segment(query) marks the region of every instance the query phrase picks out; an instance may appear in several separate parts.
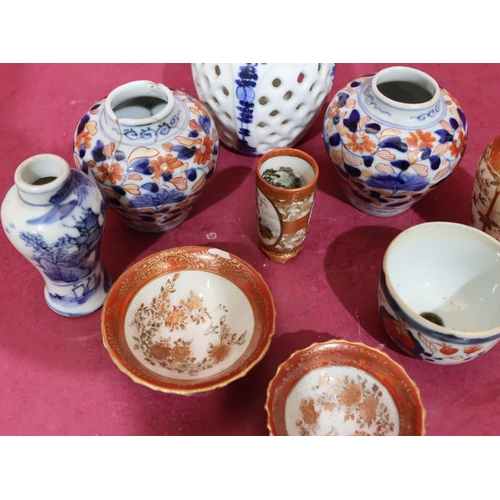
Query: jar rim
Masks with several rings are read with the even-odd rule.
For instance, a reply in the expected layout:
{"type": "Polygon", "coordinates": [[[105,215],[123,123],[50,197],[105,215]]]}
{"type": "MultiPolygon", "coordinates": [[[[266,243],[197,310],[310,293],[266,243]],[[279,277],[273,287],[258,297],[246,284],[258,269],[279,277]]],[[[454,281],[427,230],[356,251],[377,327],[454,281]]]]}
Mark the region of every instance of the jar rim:
{"type": "Polygon", "coordinates": [[[440,97],[440,88],[435,79],[423,71],[414,68],[403,66],[393,66],[383,69],[374,75],[371,84],[373,93],[378,99],[386,104],[399,109],[408,110],[413,110],[424,109],[434,106],[438,101],[440,97]],[[415,103],[409,103],[392,99],[381,92],[378,87],[379,84],[396,81],[412,83],[422,87],[427,90],[432,94],[432,98],[426,101],[415,103]]]}
{"type": "Polygon", "coordinates": [[[173,92],[169,88],[162,84],[146,80],[138,80],[123,84],[110,92],[106,98],[105,105],[106,114],[112,121],[127,126],[145,126],[166,119],[174,109],[175,104],[173,92]],[[125,102],[139,97],[153,97],[165,101],[165,105],[158,111],[150,116],[139,118],[119,118],[114,111],[116,107],[125,102]]]}

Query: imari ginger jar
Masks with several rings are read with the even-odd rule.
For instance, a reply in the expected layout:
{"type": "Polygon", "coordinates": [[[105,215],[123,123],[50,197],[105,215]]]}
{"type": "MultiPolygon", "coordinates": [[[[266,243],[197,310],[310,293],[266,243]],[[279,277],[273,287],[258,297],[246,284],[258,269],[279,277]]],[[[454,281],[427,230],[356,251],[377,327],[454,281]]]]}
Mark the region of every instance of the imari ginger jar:
{"type": "Polygon", "coordinates": [[[193,78],[199,99],[207,106],[216,123],[222,142],[229,148],[241,154],[249,156],[258,156],[278,148],[291,148],[302,139],[316,119],[331,90],[335,75],[336,63],[194,63],[192,67],[193,78]]]}
{"type": "Polygon", "coordinates": [[[114,208],[128,226],[139,231],[162,232],[170,230],[182,224],[188,216],[195,201],[199,197],[215,169],[219,151],[219,141],[216,127],[206,108],[197,100],[181,90],[172,90],[161,84],[148,81],[134,81],[116,88],[105,98],[93,105],[79,122],[75,135],[74,155],[77,168],[89,173],[96,181],[110,206],[114,208]]]}
{"type": "Polygon", "coordinates": [[[93,312],[101,307],[111,286],[109,274],[100,266],[100,244],[105,222],[105,204],[102,194],[91,178],[76,169],[71,169],[65,159],[52,154],[40,154],[27,159],[17,167],[14,177],[14,184],[7,193],[1,206],[1,219],[4,230],[10,242],[41,274],[45,282],[44,295],[47,305],[56,312],[65,316],[80,316],[93,312]]]}
{"type": "Polygon", "coordinates": [[[450,176],[460,162],[465,151],[467,140],[467,121],[459,103],[449,92],[439,87],[435,80],[424,72],[408,67],[388,67],[374,75],[358,78],[348,84],[334,96],[325,115],[323,133],[324,143],[338,173],[346,196],[353,206],[365,213],[377,216],[392,216],[402,213],[450,176]]]}
{"type": "Polygon", "coordinates": [[[477,166],[475,179],[473,187],[472,200],[471,217],[470,222],[472,226],[485,232],[500,241],[500,136],[494,139],[483,152],[477,166]]]}

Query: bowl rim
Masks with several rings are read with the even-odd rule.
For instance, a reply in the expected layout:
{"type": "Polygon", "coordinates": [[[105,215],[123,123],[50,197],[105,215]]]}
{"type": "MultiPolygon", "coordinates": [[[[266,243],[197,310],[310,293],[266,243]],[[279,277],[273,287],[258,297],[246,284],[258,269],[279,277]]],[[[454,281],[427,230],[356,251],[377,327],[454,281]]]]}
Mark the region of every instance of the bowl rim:
{"type": "Polygon", "coordinates": [[[429,330],[445,335],[454,336],[458,338],[467,339],[488,338],[496,335],[500,337],[500,323],[491,329],[473,332],[466,332],[453,329],[438,325],[424,318],[418,314],[402,300],[393,283],[393,281],[387,272],[388,260],[391,252],[394,247],[399,241],[410,233],[418,231],[427,227],[443,227],[468,233],[477,238],[481,239],[491,246],[496,247],[500,256],[500,242],[486,233],[478,229],[471,226],[459,223],[444,221],[432,221],[414,225],[400,232],[391,242],[388,246],[384,254],[382,266],[382,271],[383,275],[380,280],[385,279],[385,283],[393,299],[402,310],[414,323],[423,325],[429,330]]]}
{"type": "MultiPolygon", "coordinates": [[[[272,399],[271,395],[273,387],[277,382],[278,377],[294,359],[308,352],[324,348],[337,348],[340,346],[353,346],[365,351],[371,352],[384,359],[390,368],[399,370],[405,381],[414,391],[416,398],[416,403],[421,412],[417,424],[417,428],[420,432],[416,436],[426,436],[426,419],[427,411],[422,401],[420,389],[416,383],[409,375],[404,366],[397,362],[386,353],[379,349],[369,346],[362,342],[355,342],[342,339],[333,339],[328,341],[314,343],[305,348],[296,350],[285,360],[279,365],[274,376],[270,381],[267,388],[265,408],[267,415],[267,426],[270,436],[279,436],[275,432],[274,417],[274,412],[271,408],[272,399]]],[[[297,379],[290,392],[303,377],[305,375],[311,372],[311,370],[297,379]]],[[[368,372],[367,373],[373,377],[378,378],[368,372]]],[[[362,368],[357,368],[364,371],[362,368]]]]}
{"type": "MultiPolygon", "coordinates": [[[[229,252],[211,246],[191,245],[170,248],[151,254],[132,264],[118,277],[111,287],[102,306],[101,317],[101,331],[104,345],[112,360],[118,368],[136,383],[160,392],[187,395],[206,392],[223,387],[247,374],[264,357],[268,350],[276,329],[276,310],[273,296],[269,287],[261,274],[248,262],[229,252]],[[163,257],[167,258],[183,252],[191,254],[208,254],[213,255],[232,260],[244,267],[254,278],[263,292],[269,307],[268,319],[270,326],[269,330],[265,332],[263,345],[255,350],[256,356],[242,369],[238,369],[230,376],[225,377],[219,381],[215,380],[183,387],[181,383],[177,384],[168,382],[162,385],[158,383],[146,380],[139,375],[128,369],[121,356],[113,348],[110,341],[112,337],[107,330],[107,315],[111,301],[115,299],[115,296],[127,277],[148,263],[163,257]]],[[[145,285],[163,274],[151,275],[147,282],[136,288],[132,288],[135,293],[145,285]]],[[[164,272],[165,275],[176,272],[182,271],[182,268],[164,272]]],[[[251,304],[252,302],[245,292],[240,288],[251,304]]],[[[124,307],[124,314],[128,309],[130,302],[124,307]]],[[[137,360],[138,365],[147,369],[141,362],[137,360]]],[[[229,279],[225,275],[215,274],[224,278],[229,279]]],[[[240,287],[230,280],[235,286],[240,287]]]]}

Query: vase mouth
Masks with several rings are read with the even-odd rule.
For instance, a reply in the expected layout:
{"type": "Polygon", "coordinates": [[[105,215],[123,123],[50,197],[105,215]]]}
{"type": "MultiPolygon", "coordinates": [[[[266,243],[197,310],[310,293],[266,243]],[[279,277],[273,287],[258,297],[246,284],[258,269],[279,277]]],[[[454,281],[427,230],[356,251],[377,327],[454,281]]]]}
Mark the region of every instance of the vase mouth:
{"type": "Polygon", "coordinates": [[[173,111],[175,104],[173,92],[161,83],[156,83],[146,80],[138,80],[121,85],[110,92],[105,101],[105,108],[107,116],[114,122],[127,126],[140,126],[149,125],[164,120],[173,111]]]}
{"type": "Polygon", "coordinates": [[[271,186],[277,192],[285,193],[310,192],[317,184],[319,173],[319,169],[316,160],[308,154],[300,150],[293,148],[278,148],[262,155],[257,164],[256,172],[258,179],[262,182],[271,186]],[[262,177],[267,169],[278,168],[281,166],[289,167],[303,182],[301,186],[296,188],[284,187],[278,187],[271,184],[262,177]]]}
{"type": "Polygon", "coordinates": [[[53,154],[47,153],[33,156],[27,159],[20,164],[16,170],[14,177],[14,181],[21,197],[26,202],[34,204],[45,204],[49,202],[50,197],[62,187],[70,173],[70,168],[68,163],[62,158],[53,154]]]}
{"type": "Polygon", "coordinates": [[[375,74],[371,84],[373,93],[378,99],[386,104],[399,109],[406,110],[424,109],[435,105],[438,101],[440,97],[440,88],[436,81],[426,73],[417,69],[403,66],[392,66],[384,69],[375,74]]]}

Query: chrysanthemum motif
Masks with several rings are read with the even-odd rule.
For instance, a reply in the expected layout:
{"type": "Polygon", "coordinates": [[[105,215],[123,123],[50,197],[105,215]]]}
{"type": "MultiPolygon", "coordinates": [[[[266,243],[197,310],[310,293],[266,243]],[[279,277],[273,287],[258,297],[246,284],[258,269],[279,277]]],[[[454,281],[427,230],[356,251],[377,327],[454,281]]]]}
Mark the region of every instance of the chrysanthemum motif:
{"type": "Polygon", "coordinates": [[[299,408],[302,418],[305,424],[310,425],[314,425],[318,421],[319,415],[315,408],[314,401],[312,398],[306,399],[308,400],[303,400],[299,408]]]}
{"type": "Polygon", "coordinates": [[[196,150],[194,157],[194,163],[200,164],[205,164],[209,160],[213,150],[213,144],[209,136],[205,135],[202,143],[196,150]]]}
{"type": "Polygon", "coordinates": [[[213,311],[209,312],[203,302],[202,296],[190,290],[186,297],[174,302],[175,294],[175,286],[180,274],[176,273],[172,278],[168,278],[157,295],[150,300],[149,304],[142,304],[137,309],[133,317],[131,324],[137,334],[131,336],[135,343],[133,349],[142,351],[145,361],[154,366],[159,365],[166,369],[189,375],[197,375],[200,371],[209,369],[226,360],[229,356],[234,346],[243,346],[246,342],[246,331],[239,334],[234,332],[227,323],[226,313],[220,316],[220,312],[227,313],[227,308],[221,304],[213,311]],[[193,347],[193,338],[189,338],[192,334],[190,328],[204,328],[198,331],[196,348],[193,347]],[[204,337],[212,338],[217,337],[216,343],[208,340],[205,349],[205,355],[201,354],[204,348],[200,343],[204,337]],[[186,333],[182,336],[174,340],[168,334],[179,330],[186,333]],[[212,322],[212,316],[219,310],[219,317],[212,322]]]}
{"type": "Polygon", "coordinates": [[[357,406],[361,399],[362,395],[362,391],[361,386],[351,381],[343,390],[339,397],[340,403],[345,406],[357,406]]]}

